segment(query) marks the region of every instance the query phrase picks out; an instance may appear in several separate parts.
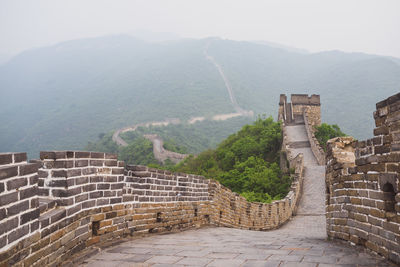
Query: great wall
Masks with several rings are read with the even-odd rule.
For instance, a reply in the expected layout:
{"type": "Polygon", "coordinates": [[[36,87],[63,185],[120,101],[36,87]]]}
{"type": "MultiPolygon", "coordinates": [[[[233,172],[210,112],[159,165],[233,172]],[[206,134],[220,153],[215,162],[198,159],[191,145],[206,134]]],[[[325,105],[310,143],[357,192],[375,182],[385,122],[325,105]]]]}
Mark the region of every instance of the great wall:
{"type": "Polygon", "coordinates": [[[355,141],[348,136],[329,140],[326,156],[314,135],[314,126],[321,123],[319,95],[292,95],[289,103],[285,95],[281,95],[278,116],[282,122],[283,140],[282,150],[294,172],[290,192],[281,200],[270,203],[251,203],[214,180],[191,174],[177,173],[140,166],[126,165],[117,159],[117,155],[98,152],[66,151],[45,151],[40,153],[40,160],[27,161],[26,153],[1,153],[0,159],[0,266],[137,266],[186,265],[217,266],[397,266],[400,262],[400,185],[398,176],[400,159],[400,93],[376,104],[378,109],[374,114],[376,125],[373,138],[365,141],[355,141]],[[156,233],[174,233],[169,235],[160,235],[156,233]]]}
{"type": "MultiPolygon", "coordinates": [[[[210,118],[206,118],[202,116],[191,118],[185,123],[192,124],[206,120],[219,121],[227,120],[228,119],[243,116],[250,117],[254,117],[254,112],[250,110],[246,110],[240,107],[237,101],[229,81],[224,73],[222,68],[212,56],[207,52],[212,41],[210,39],[206,44],[203,53],[206,59],[217,69],[220,76],[223,81],[228,93],[230,101],[236,112],[235,113],[217,114],[210,118]]],[[[182,154],[168,150],[163,147],[163,139],[159,136],[150,134],[143,136],[153,142],[153,153],[156,160],[162,164],[168,159],[174,163],[178,163],[188,156],[188,154],[182,154]]],[[[118,146],[128,146],[128,143],[120,137],[120,134],[130,131],[135,131],[138,127],[162,126],[166,126],[170,124],[182,124],[181,120],[177,118],[172,118],[161,121],[156,121],[144,123],[140,123],[132,126],[125,127],[118,129],[113,133],[112,139],[118,146]]]]}

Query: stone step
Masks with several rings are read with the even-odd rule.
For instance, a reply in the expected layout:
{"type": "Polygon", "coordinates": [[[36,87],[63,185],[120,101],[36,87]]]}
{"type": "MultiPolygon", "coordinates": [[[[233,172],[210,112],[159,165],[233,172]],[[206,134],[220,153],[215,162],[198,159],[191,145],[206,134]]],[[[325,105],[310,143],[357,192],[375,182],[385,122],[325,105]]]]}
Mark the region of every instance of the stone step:
{"type": "Polygon", "coordinates": [[[295,141],[297,142],[293,142],[289,143],[289,148],[302,148],[311,147],[310,142],[308,141],[295,141]]]}

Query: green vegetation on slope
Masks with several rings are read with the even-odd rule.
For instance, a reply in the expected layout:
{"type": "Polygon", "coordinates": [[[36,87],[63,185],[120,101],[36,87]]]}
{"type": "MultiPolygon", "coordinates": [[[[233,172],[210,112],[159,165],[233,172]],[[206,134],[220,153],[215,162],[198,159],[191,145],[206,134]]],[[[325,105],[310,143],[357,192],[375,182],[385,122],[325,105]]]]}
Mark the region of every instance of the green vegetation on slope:
{"type": "MultiPolygon", "coordinates": [[[[222,121],[211,121],[207,120],[193,124],[183,124],[175,125],[171,124],[167,126],[140,127],[135,131],[131,131],[121,134],[121,137],[128,143],[128,147],[119,147],[112,139],[112,132],[105,134],[103,133],[98,135],[99,139],[95,142],[89,142],[84,150],[118,153],[120,160],[124,160],[127,164],[150,165],[154,166],[158,163],[153,154],[152,142],[142,136],[145,134],[156,134],[163,138],[164,144],[164,148],[171,151],[187,154],[197,154],[207,149],[215,148],[219,142],[228,137],[233,132],[238,131],[244,124],[252,122],[252,119],[245,117],[237,117],[222,121]]],[[[166,162],[164,167],[173,165],[166,162]]]]}
{"type": "Polygon", "coordinates": [[[199,174],[209,178],[213,178],[219,181],[233,191],[241,194],[250,201],[265,202],[269,202],[274,199],[279,199],[283,197],[287,194],[290,183],[290,177],[282,174],[278,164],[280,147],[282,138],[280,124],[276,122],[275,123],[271,117],[266,119],[259,118],[251,125],[246,125],[238,132],[230,136],[225,140],[214,150],[208,150],[201,153],[196,157],[191,156],[172,169],[175,171],[199,174]]]}
{"type": "Polygon", "coordinates": [[[324,150],[325,152],[327,148],[327,142],[329,139],[346,135],[341,130],[338,125],[334,124],[335,125],[330,125],[326,123],[322,123],[321,125],[315,127],[316,131],[315,132],[315,136],[320,144],[324,150]]]}
{"type": "Polygon", "coordinates": [[[184,153],[197,154],[207,149],[216,147],[220,142],[231,134],[239,130],[244,125],[252,122],[253,118],[243,117],[237,117],[222,121],[216,121],[206,120],[192,124],[185,123],[176,125],[172,124],[165,126],[140,127],[134,132],[125,132],[120,135],[126,142],[130,143],[138,136],[142,136],[145,134],[156,134],[164,140],[164,148],[179,153],[184,153]]]}
{"type": "Polygon", "coordinates": [[[0,151],[28,151],[30,157],[37,157],[40,150],[82,149],[90,140],[95,141],[99,133],[143,122],[163,120],[167,118],[187,119],[194,116],[210,116],[234,111],[223,81],[216,68],[204,55],[204,49],[211,40],[208,52],[222,68],[231,85],[239,106],[257,113],[276,114],[279,95],[283,93],[297,93],[320,94],[322,103],[322,117],[330,124],[339,122],[344,131],[360,139],[367,138],[372,135],[373,121],[371,114],[375,107],[375,103],[397,92],[400,87],[400,65],[390,58],[380,56],[336,51],[307,54],[293,52],[260,44],[217,39],[187,40],[159,43],[149,43],[127,36],[109,36],[70,41],[24,52],[0,66],[0,151]]]}

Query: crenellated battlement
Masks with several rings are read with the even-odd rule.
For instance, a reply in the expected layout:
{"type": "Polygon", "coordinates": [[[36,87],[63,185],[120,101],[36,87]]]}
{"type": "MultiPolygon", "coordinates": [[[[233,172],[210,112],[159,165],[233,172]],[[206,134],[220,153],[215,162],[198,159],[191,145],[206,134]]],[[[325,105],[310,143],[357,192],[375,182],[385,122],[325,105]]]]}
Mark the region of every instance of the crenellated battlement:
{"type": "Polygon", "coordinates": [[[327,232],[329,237],[347,240],[353,243],[362,245],[390,259],[396,263],[400,263],[400,184],[399,179],[400,153],[400,93],[378,103],[374,115],[376,127],[374,131],[375,137],[364,141],[357,141],[350,137],[335,138],[328,141],[326,176],[326,190],[327,232]]]}

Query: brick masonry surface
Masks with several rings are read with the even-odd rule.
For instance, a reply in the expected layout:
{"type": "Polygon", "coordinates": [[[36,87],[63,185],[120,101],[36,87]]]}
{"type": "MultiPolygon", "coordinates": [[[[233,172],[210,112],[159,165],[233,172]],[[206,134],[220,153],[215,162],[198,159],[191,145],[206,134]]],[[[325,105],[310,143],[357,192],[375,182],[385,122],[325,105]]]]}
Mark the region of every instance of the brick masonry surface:
{"type": "Polygon", "coordinates": [[[129,165],[125,167],[123,162],[117,160],[117,155],[108,153],[77,151],[42,151],[39,159],[27,162],[26,153],[8,153],[0,154],[0,212],[1,216],[0,239],[0,266],[31,266],[64,265],[71,261],[71,256],[96,244],[102,244],[126,236],[138,236],[151,233],[171,232],[206,225],[216,225],[247,229],[260,230],[273,229],[290,219],[298,203],[303,175],[303,163],[301,154],[290,162],[295,170],[291,190],[284,199],[270,203],[249,203],[244,198],[221,185],[216,181],[195,175],[171,172],[142,166],[129,165]]]}
{"type": "Polygon", "coordinates": [[[378,103],[374,115],[376,127],[374,131],[374,138],[364,141],[356,141],[350,137],[335,138],[328,141],[326,176],[326,186],[327,232],[329,237],[343,239],[353,243],[362,245],[400,264],[400,185],[399,181],[400,161],[400,93],[378,103]]]}

